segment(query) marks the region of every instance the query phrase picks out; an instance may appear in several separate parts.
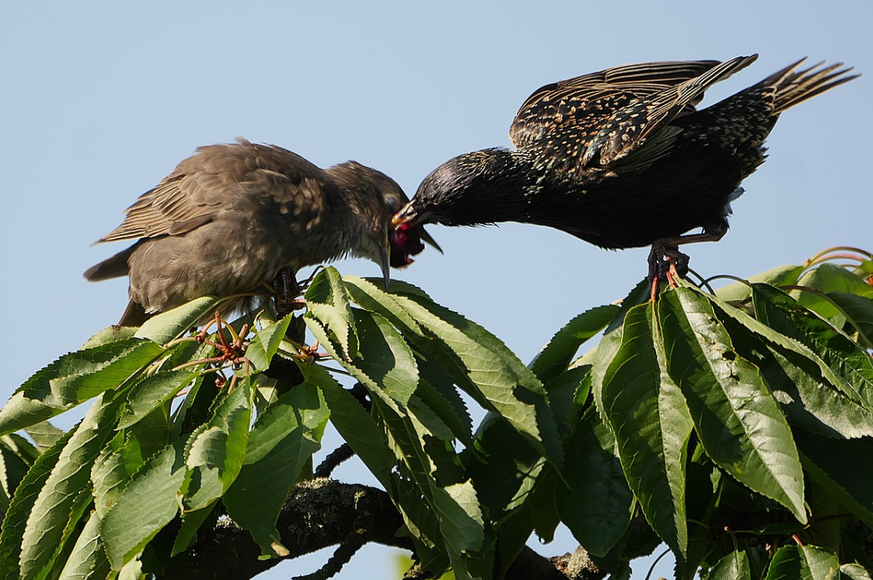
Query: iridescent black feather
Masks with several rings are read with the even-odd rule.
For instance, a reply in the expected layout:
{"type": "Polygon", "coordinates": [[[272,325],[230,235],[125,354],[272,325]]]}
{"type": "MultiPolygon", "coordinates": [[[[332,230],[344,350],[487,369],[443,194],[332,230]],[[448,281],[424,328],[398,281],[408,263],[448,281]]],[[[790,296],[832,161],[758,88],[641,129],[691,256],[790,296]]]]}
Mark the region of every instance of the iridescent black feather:
{"type": "Polygon", "coordinates": [[[840,64],[797,70],[801,60],[713,106],[697,111],[705,89],[753,63],[757,55],[724,61],[655,62],[618,67],[547,85],[534,92],[522,105],[509,131],[515,150],[489,149],[460,155],[437,168],[421,183],[413,200],[393,218],[395,223],[441,223],[447,225],[473,225],[510,221],[552,226],[603,248],[624,248],[657,245],[673,249],[681,243],[719,239],[727,230],[731,203],[742,191],[739,184],[765,160],[764,141],[780,115],[786,109],[856,77],[840,64]],[[698,226],[704,234],[682,236],[698,226]]]}

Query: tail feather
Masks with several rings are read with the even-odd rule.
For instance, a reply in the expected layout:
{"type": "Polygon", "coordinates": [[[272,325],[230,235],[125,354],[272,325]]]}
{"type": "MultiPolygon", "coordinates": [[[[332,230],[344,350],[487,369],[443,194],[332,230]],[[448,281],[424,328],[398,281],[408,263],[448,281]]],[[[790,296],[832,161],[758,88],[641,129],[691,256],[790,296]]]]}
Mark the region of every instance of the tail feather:
{"type": "Polygon", "coordinates": [[[129,270],[128,259],[137,246],[136,244],[93,266],[84,272],[83,277],[89,281],[94,282],[128,275],[129,270]]]}
{"type": "Polygon", "coordinates": [[[840,62],[829,65],[822,62],[799,71],[795,70],[805,59],[797,62],[769,77],[759,84],[775,90],[774,101],[774,114],[778,114],[800,103],[860,76],[860,74],[847,74],[854,69],[850,67],[842,68],[844,64],[840,62]]]}
{"type": "Polygon", "coordinates": [[[118,323],[118,326],[122,326],[139,327],[152,316],[147,314],[142,306],[132,300],[130,300],[121,318],[118,323]]]}

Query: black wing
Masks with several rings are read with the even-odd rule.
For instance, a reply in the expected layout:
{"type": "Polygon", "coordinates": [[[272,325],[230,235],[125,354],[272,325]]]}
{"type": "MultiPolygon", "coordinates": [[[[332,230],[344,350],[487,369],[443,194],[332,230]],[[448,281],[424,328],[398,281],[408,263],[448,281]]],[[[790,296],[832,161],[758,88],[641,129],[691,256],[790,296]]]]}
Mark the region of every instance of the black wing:
{"type": "Polygon", "coordinates": [[[667,151],[678,129],[667,127],[672,119],[694,111],[706,88],[752,63],[758,56],[739,57],[723,63],[716,61],[689,61],[644,63],[612,68],[545,86],[533,93],[521,107],[510,129],[510,137],[518,149],[533,149],[537,158],[551,164],[552,168],[570,173],[583,170],[592,165],[606,166],[615,162],[648,164],[667,151]],[[625,159],[634,152],[640,153],[641,159],[625,159]]]}

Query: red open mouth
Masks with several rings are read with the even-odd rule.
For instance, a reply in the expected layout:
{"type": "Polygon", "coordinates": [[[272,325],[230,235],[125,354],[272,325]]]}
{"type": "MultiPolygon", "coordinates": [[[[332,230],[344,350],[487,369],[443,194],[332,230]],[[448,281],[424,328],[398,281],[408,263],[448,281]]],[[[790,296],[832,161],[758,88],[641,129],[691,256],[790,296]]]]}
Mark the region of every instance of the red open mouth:
{"type": "Polygon", "coordinates": [[[391,249],[390,256],[390,266],[397,268],[402,268],[407,266],[414,261],[411,256],[421,253],[425,247],[416,228],[404,223],[391,230],[389,234],[389,241],[391,249]]]}

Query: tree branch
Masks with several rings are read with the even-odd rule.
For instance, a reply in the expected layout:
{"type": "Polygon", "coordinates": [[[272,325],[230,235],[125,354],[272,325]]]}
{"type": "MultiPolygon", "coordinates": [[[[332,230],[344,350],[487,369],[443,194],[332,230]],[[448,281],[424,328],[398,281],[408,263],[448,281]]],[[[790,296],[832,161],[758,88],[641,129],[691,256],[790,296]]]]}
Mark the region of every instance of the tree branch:
{"type": "MultiPolygon", "coordinates": [[[[404,526],[402,518],[384,491],[360,484],[347,484],[322,478],[302,482],[293,489],[280,515],[277,526],[282,542],[290,551],[288,560],[334,545],[340,545],[337,557],[332,566],[313,572],[313,576],[326,578],[339,571],[338,561],[353,554],[357,545],[373,542],[412,551],[414,546],[408,536],[398,536],[396,532],[404,526]]],[[[213,528],[199,531],[197,540],[190,549],[166,563],[161,579],[205,580],[219,577],[229,580],[246,580],[281,563],[283,558],[259,560],[261,550],[246,530],[240,528],[226,517],[220,517],[213,528]]],[[[507,573],[506,580],[600,580],[605,574],[590,561],[582,547],[573,553],[548,559],[525,546],[507,573]]],[[[426,578],[422,571],[413,569],[407,574],[408,578],[426,578]]]]}
{"type": "MultiPolygon", "coordinates": [[[[406,537],[396,537],[396,532],[403,527],[403,520],[384,491],[358,484],[346,484],[326,479],[304,481],[293,489],[280,515],[277,526],[282,542],[290,551],[289,559],[296,558],[323,548],[343,543],[353,536],[363,543],[375,542],[408,550],[412,550],[412,542],[406,537]]],[[[219,518],[218,523],[210,530],[201,531],[195,544],[188,550],[169,561],[161,577],[166,579],[183,578],[193,580],[221,577],[230,580],[248,579],[280,563],[283,559],[258,560],[261,551],[248,532],[240,528],[227,518],[219,518]]]]}

